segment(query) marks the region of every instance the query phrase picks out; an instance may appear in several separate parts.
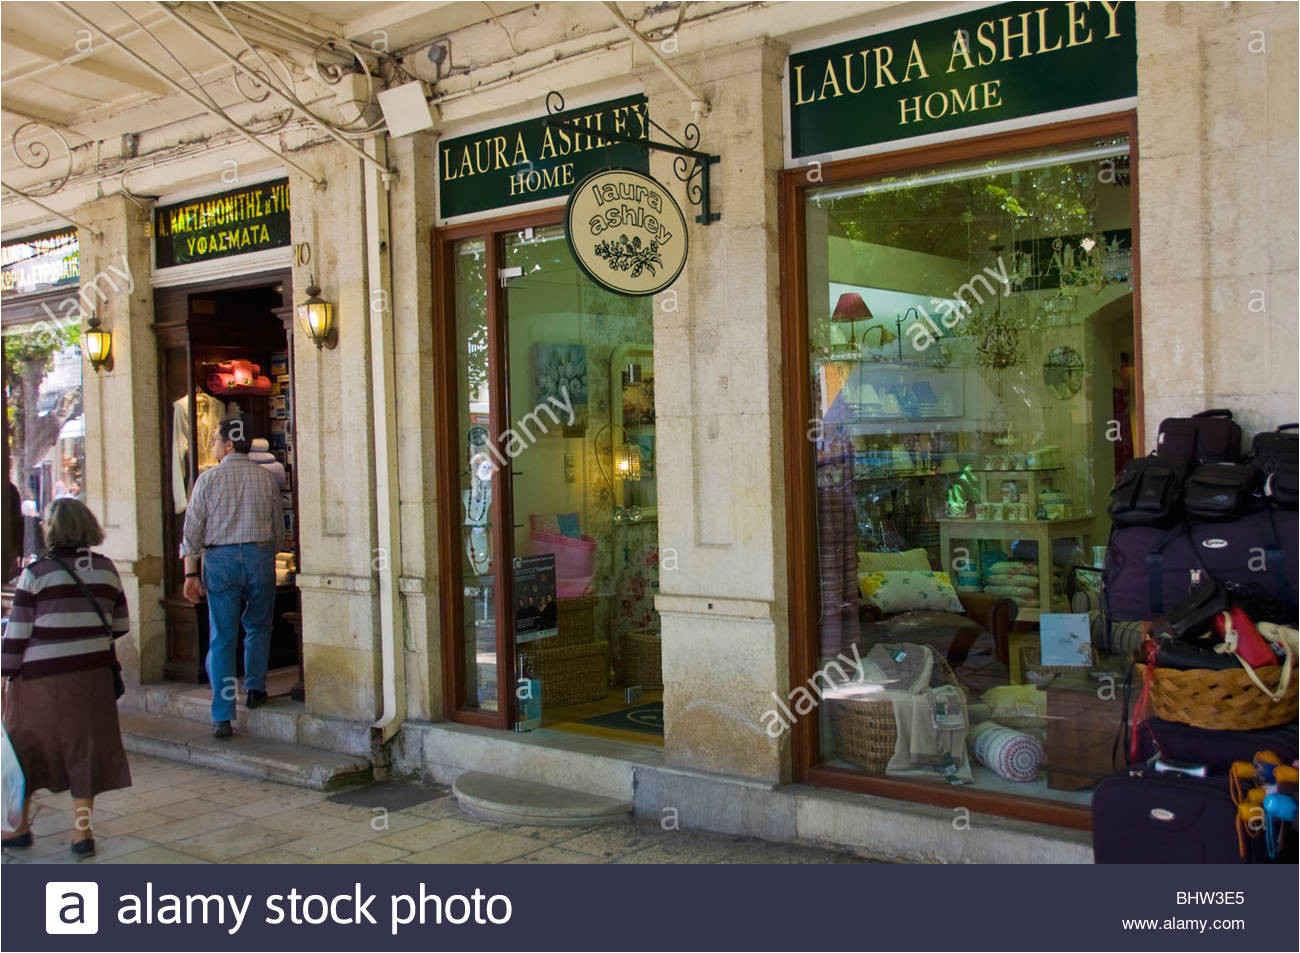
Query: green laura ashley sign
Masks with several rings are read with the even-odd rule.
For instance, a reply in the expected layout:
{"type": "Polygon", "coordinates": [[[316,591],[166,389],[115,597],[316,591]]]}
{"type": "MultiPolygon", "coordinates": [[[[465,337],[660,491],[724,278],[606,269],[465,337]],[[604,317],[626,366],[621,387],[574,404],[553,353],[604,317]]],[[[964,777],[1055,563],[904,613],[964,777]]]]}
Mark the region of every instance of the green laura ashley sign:
{"type": "Polygon", "coordinates": [[[1136,54],[1134,2],[1076,2],[1059,3],[1007,3],[790,55],[788,66],[788,95],[792,156],[798,158],[1136,96],[1136,54]]]}
{"type": "Polygon", "coordinates": [[[649,138],[647,99],[641,95],[565,111],[556,117],[587,131],[552,128],[543,117],[438,142],[438,176],[440,216],[446,218],[568,195],[575,185],[591,172],[608,165],[648,172],[647,154],[641,147],[600,138],[602,130],[643,139],[649,138]]]}
{"type": "Polygon", "coordinates": [[[187,202],[157,207],[154,214],[155,258],[157,269],[290,245],[290,191],[288,178],[245,187],[187,202]]]}

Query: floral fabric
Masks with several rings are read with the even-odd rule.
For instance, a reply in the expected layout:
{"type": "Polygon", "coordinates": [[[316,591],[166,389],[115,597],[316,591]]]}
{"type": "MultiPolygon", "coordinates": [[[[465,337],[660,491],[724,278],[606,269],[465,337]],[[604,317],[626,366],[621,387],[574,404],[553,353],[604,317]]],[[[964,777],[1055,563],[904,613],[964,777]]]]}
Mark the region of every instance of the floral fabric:
{"type": "Polygon", "coordinates": [[[869,606],[886,615],[916,610],[947,611],[961,613],[964,609],[946,573],[926,571],[895,570],[859,574],[859,585],[862,596],[869,606]]]}

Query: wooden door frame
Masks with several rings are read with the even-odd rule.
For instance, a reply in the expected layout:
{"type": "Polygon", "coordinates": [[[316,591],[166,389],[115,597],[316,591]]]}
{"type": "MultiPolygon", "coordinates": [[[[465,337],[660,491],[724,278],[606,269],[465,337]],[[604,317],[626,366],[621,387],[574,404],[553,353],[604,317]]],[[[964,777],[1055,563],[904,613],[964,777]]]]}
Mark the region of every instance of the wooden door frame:
{"type": "Polygon", "coordinates": [[[444,711],[447,720],[504,730],[512,726],[515,712],[515,648],[511,634],[513,532],[512,467],[497,467],[492,480],[491,537],[497,576],[494,594],[495,644],[498,669],[498,705],[496,713],[466,706],[463,670],[464,606],[461,554],[460,445],[456,362],[458,358],[455,317],[454,247],[459,240],[480,237],[485,241],[486,312],[490,406],[490,430],[503,458],[511,459],[501,446],[509,425],[508,336],[505,290],[497,278],[505,233],[560,224],[563,219],[563,206],[433,229],[432,241],[432,272],[435,285],[433,316],[437,498],[440,608],[444,711]]]}
{"type": "MultiPolygon", "coordinates": [[[[820,166],[817,181],[809,180],[806,168],[787,169],[781,174],[779,203],[783,372],[785,382],[786,507],[789,580],[789,631],[791,686],[805,683],[816,667],[816,610],[819,590],[812,455],[807,452],[807,433],[812,417],[807,299],[806,224],[803,193],[838,182],[904,172],[1070,144],[1095,137],[1122,135],[1129,136],[1130,200],[1133,287],[1135,456],[1144,453],[1138,216],[1138,137],[1136,110],[1117,113],[840,161],[820,166]]],[[[1091,809],[1062,802],[870,775],[818,765],[819,725],[816,718],[802,718],[790,727],[794,781],[856,792],[1086,830],[1091,830],[1091,809]]]]}

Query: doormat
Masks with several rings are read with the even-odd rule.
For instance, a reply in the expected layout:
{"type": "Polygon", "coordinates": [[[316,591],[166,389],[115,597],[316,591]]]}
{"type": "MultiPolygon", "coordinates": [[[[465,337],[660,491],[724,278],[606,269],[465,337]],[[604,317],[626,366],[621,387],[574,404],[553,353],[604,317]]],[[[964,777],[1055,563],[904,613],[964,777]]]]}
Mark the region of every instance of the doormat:
{"type": "Polygon", "coordinates": [[[581,719],[579,723],[614,729],[620,729],[643,733],[663,735],[663,702],[647,703],[599,715],[581,719]]]}

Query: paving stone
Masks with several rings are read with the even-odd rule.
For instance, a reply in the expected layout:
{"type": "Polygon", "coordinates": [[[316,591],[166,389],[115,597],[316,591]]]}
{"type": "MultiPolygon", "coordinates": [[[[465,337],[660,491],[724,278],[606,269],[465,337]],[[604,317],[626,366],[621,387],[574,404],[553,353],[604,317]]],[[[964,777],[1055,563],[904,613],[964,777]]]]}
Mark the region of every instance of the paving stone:
{"type": "Polygon", "coordinates": [[[606,859],[589,854],[549,846],[506,862],[510,864],[598,864],[607,863],[606,859]]]}
{"type": "Polygon", "coordinates": [[[203,833],[197,836],[174,842],[170,846],[175,850],[213,862],[224,862],[259,849],[276,846],[287,840],[293,839],[294,835],[250,823],[203,833]]]}
{"type": "Polygon", "coordinates": [[[413,851],[426,850],[479,831],[483,831],[484,827],[468,819],[444,818],[401,831],[390,833],[376,839],[381,843],[413,851]]]}
{"type": "Polygon", "coordinates": [[[352,827],[316,832],[303,837],[287,841],[279,845],[284,850],[306,858],[318,858],[361,844],[375,842],[371,832],[367,830],[352,827]]]}
{"type": "Polygon", "coordinates": [[[134,813],[116,817],[108,821],[94,820],[94,827],[96,836],[111,837],[135,833],[171,822],[176,819],[154,811],[140,811],[134,813]]]}
{"type": "Polygon", "coordinates": [[[358,864],[389,863],[408,856],[408,852],[395,847],[375,842],[358,844],[317,858],[312,862],[324,864],[358,864]]]}
{"type": "Polygon", "coordinates": [[[537,851],[536,841],[497,831],[480,831],[427,850],[416,852],[403,859],[405,863],[422,864],[487,863],[500,863],[537,851]]]}
{"type": "Polygon", "coordinates": [[[114,858],[113,863],[132,864],[205,864],[210,862],[172,849],[167,847],[154,845],[114,858]]]}
{"type": "Polygon", "coordinates": [[[156,843],[169,844],[210,831],[229,828],[244,820],[236,815],[225,812],[213,812],[195,818],[175,821],[141,831],[141,836],[156,843]]]}

